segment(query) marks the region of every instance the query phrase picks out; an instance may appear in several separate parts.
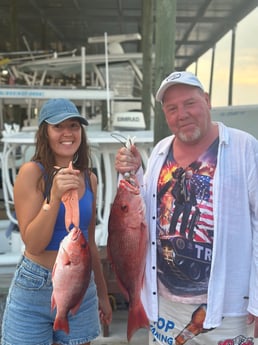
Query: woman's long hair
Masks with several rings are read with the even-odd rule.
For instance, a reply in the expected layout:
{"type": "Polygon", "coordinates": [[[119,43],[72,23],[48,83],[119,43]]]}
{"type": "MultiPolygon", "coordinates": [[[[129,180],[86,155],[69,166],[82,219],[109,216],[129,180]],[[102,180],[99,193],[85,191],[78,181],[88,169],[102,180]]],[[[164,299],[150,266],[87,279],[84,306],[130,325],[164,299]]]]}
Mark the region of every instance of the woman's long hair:
{"type": "MultiPolygon", "coordinates": [[[[54,154],[49,144],[48,132],[47,130],[48,124],[44,121],[39,127],[37,131],[35,136],[36,140],[36,144],[35,153],[31,160],[33,161],[40,162],[44,168],[44,175],[50,176],[54,173],[56,163],[54,154]]],[[[79,170],[83,172],[88,176],[90,175],[91,163],[90,148],[87,139],[86,132],[81,124],[81,142],[77,152],[76,152],[73,163],[74,168],[79,170]]]]}

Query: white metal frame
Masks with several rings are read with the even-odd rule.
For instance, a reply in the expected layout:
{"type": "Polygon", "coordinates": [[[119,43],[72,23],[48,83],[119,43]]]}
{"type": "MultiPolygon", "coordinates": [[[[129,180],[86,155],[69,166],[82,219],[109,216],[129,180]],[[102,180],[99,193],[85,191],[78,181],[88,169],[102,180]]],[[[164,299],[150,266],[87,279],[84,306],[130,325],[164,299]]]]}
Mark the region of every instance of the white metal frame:
{"type": "MultiPolygon", "coordinates": [[[[114,167],[114,158],[117,151],[122,145],[112,137],[110,132],[92,132],[88,131],[87,134],[91,146],[91,150],[93,165],[96,169],[98,178],[97,199],[97,212],[96,241],[97,245],[106,245],[108,230],[108,220],[111,206],[116,192],[117,184],[117,174],[114,167]]],[[[2,139],[4,146],[1,157],[2,171],[2,179],[4,200],[7,216],[13,223],[17,224],[17,221],[13,214],[13,185],[12,181],[15,181],[17,169],[25,161],[29,160],[28,150],[34,146],[34,133],[28,132],[19,132],[2,139]],[[17,147],[21,147],[21,156],[17,160],[16,151],[17,147]]],[[[123,132],[124,137],[132,136],[136,136],[135,142],[142,155],[144,165],[146,165],[149,154],[153,144],[153,132],[143,131],[141,132],[123,132]]]]}

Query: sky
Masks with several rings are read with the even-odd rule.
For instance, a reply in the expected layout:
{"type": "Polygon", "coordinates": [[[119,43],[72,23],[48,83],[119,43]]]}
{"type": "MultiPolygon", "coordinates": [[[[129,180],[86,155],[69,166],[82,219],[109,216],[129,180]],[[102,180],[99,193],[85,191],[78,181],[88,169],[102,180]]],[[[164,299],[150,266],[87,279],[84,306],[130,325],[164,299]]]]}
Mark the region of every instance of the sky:
{"type": "MultiPolygon", "coordinates": [[[[258,104],[258,7],[237,24],[236,30],[235,53],[233,86],[232,105],[258,104]]],[[[212,93],[212,106],[224,106],[228,105],[228,93],[230,62],[230,55],[231,47],[232,33],[230,30],[216,45],[213,80],[212,93]]],[[[209,83],[212,51],[210,50],[198,59],[197,74],[205,89],[209,92],[209,83]]],[[[196,64],[192,64],[187,70],[195,73],[196,68],[196,64]]]]}

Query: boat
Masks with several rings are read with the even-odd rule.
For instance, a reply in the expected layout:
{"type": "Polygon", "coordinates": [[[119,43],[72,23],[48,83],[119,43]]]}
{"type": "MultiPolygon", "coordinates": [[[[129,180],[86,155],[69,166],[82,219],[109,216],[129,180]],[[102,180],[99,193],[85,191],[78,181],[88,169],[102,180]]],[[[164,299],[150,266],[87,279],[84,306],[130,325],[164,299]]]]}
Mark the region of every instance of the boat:
{"type": "MultiPolygon", "coordinates": [[[[57,53],[37,56],[10,60],[6,59],[6,68],[11,76],[9,83],[0,88],[0,98],[3,103],[3,107],[10,105],[16,105],[24,109],[27,118],[20,121],[20,126],[30,126],[36,124],[38,110],[45,99],[59,97],[71,98],[81,110],[81,112],[88,120],[96,125],[98,119],[99,130],[112,130],[115,121],[115,129],[127,129],[143,130],[146,126],[141,109],[142,75],[142,53],[128,53],[123,50],[122,43],[131,40],[140,40],[141,36],[137,33],[125,35],[115,35],[89,38],[88,43],[93,44],[105,44],[105,54],[87,55],[85,47],[81,47],[81,54],[77,55],[72,51],[58,55],[57,53]],[[122,118],[126,120],[119,122],[122,118]],[[118,120],[116,114],[119,114],[118,120]]],[[[2,129],[5,119],[0,120],[0,125],[2,129]]],[[[152,96],[152,108],[154,108],[154,100],[152,96]]]]}

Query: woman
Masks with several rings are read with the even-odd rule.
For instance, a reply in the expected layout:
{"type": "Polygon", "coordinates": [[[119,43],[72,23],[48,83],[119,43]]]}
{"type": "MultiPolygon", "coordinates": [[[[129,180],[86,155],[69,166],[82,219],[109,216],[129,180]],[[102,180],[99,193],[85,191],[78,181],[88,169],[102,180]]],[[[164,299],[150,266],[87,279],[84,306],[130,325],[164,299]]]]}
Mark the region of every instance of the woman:
{"type": "Polygon", "coordinates": [[[39,116],[39,128],[36,135],[36,151],[31,161],[24,164],[20,169],[14,185],[14,200],[16,213],[22,239],[25,245],[24,254],[18,266],[11,285],[7,299],[2,328],[2,345],[25,345],[76,344],[89,345],[91,340],[97,337],[100,332],[98,313],[98,302],[99,304],[101,321],[108,324],[111,322],[112,312],[95,240],[95,231],[96,197],[97,179],[90,169],[90,161],[89,148],[83,126],[88,124],[87,120],[81,116],[73,103],[65,99],[51,99],[42,106],[39,116]],[[89,243],[92,259],[92,265],[93,271],[90,283],[82,303],[76,314],[69,317],[70,332],[67,334],[61,330],[53,331],[53,324],[56,315],[51,309],[51,301],[52,289],[51,272],[55,262],[60,242],[67,234],[64,217],[65,209],[61,200],[63,195],[70,190],[77,190],[80,203],[80,227],[89,243]],[[67,167],[72,160],[74,169],[67,167]]]}

